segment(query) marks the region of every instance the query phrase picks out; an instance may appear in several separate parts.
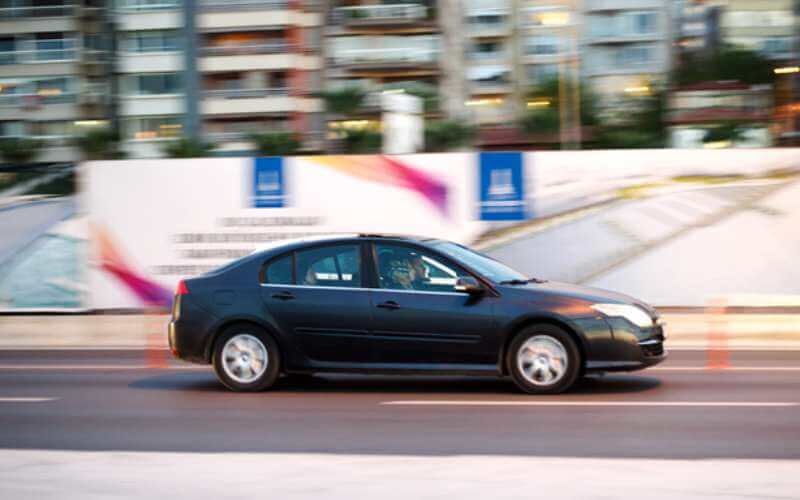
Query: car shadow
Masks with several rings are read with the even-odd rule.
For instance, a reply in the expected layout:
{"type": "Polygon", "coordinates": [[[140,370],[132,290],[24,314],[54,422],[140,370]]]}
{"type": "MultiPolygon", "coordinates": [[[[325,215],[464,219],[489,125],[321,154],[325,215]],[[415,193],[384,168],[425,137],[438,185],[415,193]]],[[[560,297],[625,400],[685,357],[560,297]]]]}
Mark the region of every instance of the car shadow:
{"type": "MultiPolygon", "coordinates": [[[[327,374],[311,376],[285,376],[280,378],[270,392],[275,393],[438,393],[461,394],[517,394],[521,393],[509,379],[481,377],[427,376],[379,376],[327,374]]],[[[213,392],[229,393],[229,391],[210,373],[170,373],[146,377],[132,382],[128,386],[133,389],[170,391],[213,392]]],[[[628,374],[616,374],[612,375],[586,377],[578,382],[568,393],[575,394],[616,394],[640,392],[655,389],[662,383],[659,379],[647,376],[628,374]]]]}

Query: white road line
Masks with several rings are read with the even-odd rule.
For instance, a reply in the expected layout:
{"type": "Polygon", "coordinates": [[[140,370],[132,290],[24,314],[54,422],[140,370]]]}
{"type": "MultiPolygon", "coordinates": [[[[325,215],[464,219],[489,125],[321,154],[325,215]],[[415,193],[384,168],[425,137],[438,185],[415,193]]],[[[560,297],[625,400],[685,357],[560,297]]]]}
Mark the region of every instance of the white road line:
{"type": "Polygon", "coordinates": [[[48,370],[53,371],[60,370],[93,371],[91,370],[104,371],[146,370],[208,370],[209,367],[205,365],[186,366],[151,367],[144,365],[88,365],[70,364],[50,365],[52,364],[38,365],[7,364],[5,365],[0,365],[0,371],[16,371],[27,370],[34,371],[41,370],[43,371],[48,370]]]}
{"type": "Polygon", "coordinates": [[[550,406],[559,407],[563,406],[608,407],[789,407],[800,406],[800,402],[724,402],[680,401],[512,401],[448,400],[400,400],[380,402],[380,405],[403,406],[550,406]]]}
{"type": "Polygon", "coordinates": [[[50,397],[0,397],[0,403],[8,402],[17,403],[26,403],[45,402],[58,400],[60,398],[50,397]]]}
{"type": "Polygon", "coordinates": [[[724,368],[711,368],[704,366],[662,366],[660,367],[654,367],[646,369],[648,371],[800,371],[800,366],[765,366],[761,367],[757,366],[732,366],[724,368]]]}

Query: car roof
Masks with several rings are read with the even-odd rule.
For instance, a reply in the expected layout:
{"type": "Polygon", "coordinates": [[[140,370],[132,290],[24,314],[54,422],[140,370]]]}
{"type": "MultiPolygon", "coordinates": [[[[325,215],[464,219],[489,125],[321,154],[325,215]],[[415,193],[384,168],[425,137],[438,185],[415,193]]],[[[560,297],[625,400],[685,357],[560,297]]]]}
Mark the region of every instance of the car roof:
{"type": "Polygon", "coordinates": [[[398,234],[372,233],[331,233],[288,239],[276,240],[260,246],[253,251],[251,255],[270,253],[273,251],[282,251],[299,248],[314,243],[340,242],[351,241],[361,239],[377,239],[398,240],[421,243],[436,241],[436,238],[398,234]]]}

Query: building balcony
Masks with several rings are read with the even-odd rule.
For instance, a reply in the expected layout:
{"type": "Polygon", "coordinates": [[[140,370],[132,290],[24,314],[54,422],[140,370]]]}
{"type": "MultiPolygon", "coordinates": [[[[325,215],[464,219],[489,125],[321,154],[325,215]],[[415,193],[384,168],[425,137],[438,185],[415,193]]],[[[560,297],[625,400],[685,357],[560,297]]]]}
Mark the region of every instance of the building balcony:
{"type": "Polygon", "coordinates": [[[59,62],[69,62],[78,60],[78,54],[73,40],[65,43],[63,48],[51,49],[20,50],[0,52],[0,65],[25,64],[59,62]]]}
{"type": "Polygon", "coordinates": [[[477,38],[484,38],[505,37],[511,35],[511,22],[502,22],[500,23],[470,23],[467,27],[467,32],[470,37],[477,38]]]}
{"type": "Polygon", "coordinates": [[[8,7],[0,8],[0,22],[14,20],[30,18],[43,18],[66,17],[70,17],[75,15],[78,7],[74,5],[54,5],[52,6],[30,6],[8,7]]]}
{"type": "Polygon", "coordinates": [[[587,41],[589,44],[600,45],[609,45],[635,43],[658,41],[662,40],[666,36],[662,33],[654,32],[652,33],[642,34],[620,33],[609,33],[595,34],[589,37],[587,41]]]}
{"type": "Polygon", "coordinates": [[[269,89],[249,89],[211,90],[205,91],[203,95],[202,110],[205,115],[237,115],[260,114],[282,114],[294,112],[317,112],[322,110],[322,104],[320,100],[294,97],[289,96],[289,88],[273,88],[269,89]]]}
{"type": "Polygon", "coordinates": [[[114,9],[121,12],[136,12],[159,11],[180,9],[182,5],[182,1],[178,0],[163,0],[156,2],[149,0],[124,0],[116,2],[114,9]]]}
{"type": "Polygon", "coordinates": [[[305,70],[316,70],[321,68],[322,62],[319,56],[309,54],[279,53],[266,54],[234,55],[227,55],[205,56],[200,58],[199,69],[203,72],[234,72],[245,71],[298,69],[305,70]]]}
{"type": "Polygon", "coordinates": [[[660,0],[586,0],[583,6],[584,12],[613,12],[625,10],[658,9],[663,8],[664,1],[660,0]]]}
{"type": "Polygon", "coordinates": [[[438,51],[430,49],[408,48],[377,48],[373,49],[365,49],[353,50],[333,55],[332,59],[333,65],[354,69],[410,69],[417,68],[429,70],[438,67],[438,51]]]}
{"type": "Polygon", "coordinates": [[[333,10],[333,23],[355,27],[417,24],[427,18],[427,7],[421,4],[413,3],[406,4],[385,4],[338,7],[333,10]]]}
{"type": "Polygon", "coordinates": [[[474,80],[469,82],[469,90],[472,95],[489,95],[506,94],[512,92],[513,88],[512,83],[505,81],[484,81],[474,80]]]}
{"type": "Polygon", "coordinates": [[[223,10],[227,11],[234,10],[287,10],[289,7],[289,2],[286,0],[201,0],[197,3],[200,10],[223,10]]]}
{"type": "Polygon", "coordinates": [[[283,42],[272,42],[268,43],[248,44],[230,45],[208,46],[200,48],[200,56],[220,56],[243,55],[272,54],[276,54],[292,52],[297,48],[294,45],[283,42]]]}

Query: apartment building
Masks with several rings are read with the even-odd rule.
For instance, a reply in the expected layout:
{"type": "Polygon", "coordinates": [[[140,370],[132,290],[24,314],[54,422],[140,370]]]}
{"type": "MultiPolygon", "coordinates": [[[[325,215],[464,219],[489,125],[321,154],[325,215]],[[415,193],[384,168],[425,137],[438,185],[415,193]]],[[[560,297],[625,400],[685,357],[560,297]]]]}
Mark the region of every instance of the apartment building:
{"type": "Polygon", "coordinates": [[[605,107],[612,107],[618,102],[620,96],[648,93],[654,86],[666,80],[671,64],[673,28],[671,3],[663,0],[585,0],[583,8],[584,34],[582,38],[581,55],[582,73],[605,107]]]}
{"type": "MultiPolygon", "coordinates": [[[[378,127],[379,113],[379,94],[383,91],[399,91],[413,88],[421,92],[434,95],[438,94],[442,72],[441,59],[441,31],[438,19],[437,1],[431,0],[411,0],[406,3],[396,3],[386,4],[355,0],[330,0],[328,7],[324,36],[326,65],[325,86],[330,90],[352,87],[358,87],[368,92],[366,107],[357,121],[359,127],[378,127]]],[[[350,125],[340,120],[335,120],[328,124],[332,128],[350,125]]],[[[437,106],[428,113],[435,113],[437,106]]]]}
{"type": "Polygon", "coordinates": [[[674,39],[676,51],[680,53],[689,53],[708,52],[719,48],[721,43],[720,20],[722,9],[722,2],[718,0],[676,0],[673,17],[674,21],[674,39]]]}
{"type": "MultiPolygon", "coordinates": [[[[307,3],[282,0],[198,0],[195,22],[199,92],[199,129],[203,138],[214,144],[221,153],[240,153],[252,150],[251,134],[275,132],[292,132],[302,139],[303,146],[310,151],[321,148],[320,134],[323,129],[320,100],[311,94],[319,90],[322,61],[319,52],[320,13],[311,11],[307,3]]],[[[156,157],[161,155],[165,142],[185,134],[186,107],[184,59],[186,36],[183,30],[182,2],[178,0],[120,0],[115,15],[118,23],[120,111],[125,150],[131,157],[156,157]]]]}
{"type": "Polygon", "coordinates": [[[0,5],[0,138],[15,137],[31,137],[42,141],[43,145],[36,160],[42,162],[65,162],[78,160],[78,152],[70,145],[69,138],[82,128],[108,122],[113,117],[113,101],[110,97],[111,68],[109,31],[110,25],[104,2],[87,0],[4,0],[0,5]]]}
{"type": "Polygon", "coordinates": [[[800,8],[796,0],[720,0],[722,10],[720,22],[721,35],[724,43],[757,51],[768,57],[777,61],[785,61],[796,59],[798,51],[798,27],[796,14],[800,8]]]}

